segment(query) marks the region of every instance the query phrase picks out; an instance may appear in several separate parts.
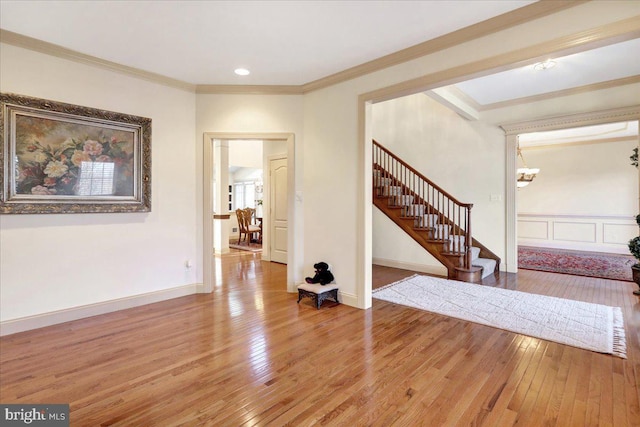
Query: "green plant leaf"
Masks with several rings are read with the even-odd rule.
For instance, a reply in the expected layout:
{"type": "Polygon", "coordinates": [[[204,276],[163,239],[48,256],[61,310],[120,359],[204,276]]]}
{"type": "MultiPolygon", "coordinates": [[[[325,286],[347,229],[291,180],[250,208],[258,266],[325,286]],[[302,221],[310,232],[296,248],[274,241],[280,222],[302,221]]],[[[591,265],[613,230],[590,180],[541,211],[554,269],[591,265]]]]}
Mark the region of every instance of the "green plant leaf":
{"type": "Polygon", "coordinates": [[[640,260],[640,236],[639,236],[629,240],[628,247],[630,252],[636,259],[640,260]]]}

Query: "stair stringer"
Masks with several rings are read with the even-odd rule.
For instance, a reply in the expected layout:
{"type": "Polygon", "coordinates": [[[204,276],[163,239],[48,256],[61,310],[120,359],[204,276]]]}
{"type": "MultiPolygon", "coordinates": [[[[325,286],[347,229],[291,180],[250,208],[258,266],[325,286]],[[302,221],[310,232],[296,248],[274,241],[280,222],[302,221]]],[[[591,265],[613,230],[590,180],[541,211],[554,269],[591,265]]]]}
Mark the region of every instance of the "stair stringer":
{"type": "Polygon", "coordinates": [[[443,265],[447,270],[447,275],[448,279],[456,279],[465,281],[476,282],[481,281],[481,268],[472,266],[469,270],[463,269],[457,261],[457,257],[446,255],[445,248],[449,241],[444,239],[432,239],[429,235],[431,230],[425,229],[418,229],[414,228],[415,217],[402,217],[402,207],[388,206],[387,197],[379,196],[374,196],[373,200],[375,206],[408,235],[443,265]]]}
{"type": "MultiPolygon", "coordinates": [[[[427,211],[431,212],[438,217],[438,223],[450,226],[451,228],[450,235],[464,235],[464,231],[447,217],[440,212],[434,207],[408,189],[401,183],[393,183],[396,185],[400,186],[405,190],[407,194],[412,196],[416,205],[424,205],[427,211]]],[[[501,259],[484,245],[476,239],[472,237],[470,246],[476,247],[480,249],[479,257],[484,258],[492,259],[496,261],[496,265],[493,274],[499,273],[499,268],[501,259]]],[[[440,254],[443,255],[450,259],[456,259],[460,262],[454,265],[462,265],[462,253],[449,253],[444,247],[440,254]]],[[[398,207],[391,207],[387,202],[382,201],[382,205],[392,209],[398,209],[398,207]]],[[[407,219],[414,220],[416,217],[399,215],[401,219],[407,219]]],[[[376,196],[377,189],[374,186],[374,200],[380,196],[376,196]]],[[[387,199],[383,197],[383,201],[387,199]]]]}

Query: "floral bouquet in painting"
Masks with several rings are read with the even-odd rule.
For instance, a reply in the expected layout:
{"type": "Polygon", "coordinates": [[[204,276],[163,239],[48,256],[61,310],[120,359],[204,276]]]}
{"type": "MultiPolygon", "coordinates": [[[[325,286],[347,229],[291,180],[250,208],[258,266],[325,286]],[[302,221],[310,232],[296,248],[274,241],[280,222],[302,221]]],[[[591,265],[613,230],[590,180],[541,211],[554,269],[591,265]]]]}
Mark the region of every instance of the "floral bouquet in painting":
{"type": "Polygon", "coordinates": [[[28,117],[20,117],[16,142],[16,194],[71,196],[133,196],[134,157],[133,142],[129,133],[77,124],[56,122],[28,117]]]}

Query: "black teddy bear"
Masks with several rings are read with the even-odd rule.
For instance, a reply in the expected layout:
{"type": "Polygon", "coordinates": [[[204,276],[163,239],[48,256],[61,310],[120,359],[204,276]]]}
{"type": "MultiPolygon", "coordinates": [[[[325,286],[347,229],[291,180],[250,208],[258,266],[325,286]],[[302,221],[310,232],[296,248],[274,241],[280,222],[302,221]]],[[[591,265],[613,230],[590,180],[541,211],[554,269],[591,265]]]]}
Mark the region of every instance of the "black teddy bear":
{"type": "Polygon", "coordinates": [[[334,280],[334,276],[329,270],[329,265],[323,261],[318,263],[314,264],[315,273],[314,277],[306,277],[305,281],[310,284],[319,283],[322,285],[326,285],[334,280]]]}

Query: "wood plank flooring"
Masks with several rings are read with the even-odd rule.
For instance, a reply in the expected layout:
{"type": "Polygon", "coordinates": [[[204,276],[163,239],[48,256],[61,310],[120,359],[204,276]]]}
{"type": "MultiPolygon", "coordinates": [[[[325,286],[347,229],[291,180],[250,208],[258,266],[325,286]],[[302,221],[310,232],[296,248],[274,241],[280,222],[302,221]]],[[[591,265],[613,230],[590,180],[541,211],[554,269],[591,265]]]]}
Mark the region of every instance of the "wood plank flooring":
{"type": "MultiPolygon", "coordinates": [[[[212,294],[190,296],[0,338],[0,403],[70,403],[72,426],[249,426],[261,425],[402,426],[640,426],[640,299],[632,294],[634,283],[522,270],[518,274],[486,279],[484,285],[618,306],[624,311],[628,359],[595,353],[375,300],[371,310],[360,310],[327,301],[318,311],[307,298],[296,304],[297,295],[285,292],[286,266],[259,261],[260,254],[236,251],[215,261],[222,283],[212,294]]],[[[375,288],[414,273],[383,267],[374,267],[375,288]]]]}

